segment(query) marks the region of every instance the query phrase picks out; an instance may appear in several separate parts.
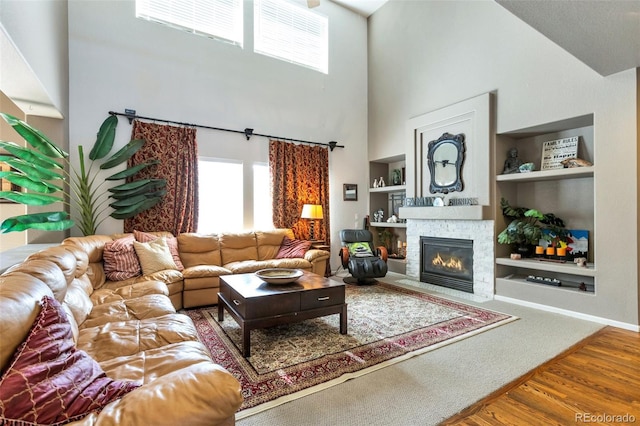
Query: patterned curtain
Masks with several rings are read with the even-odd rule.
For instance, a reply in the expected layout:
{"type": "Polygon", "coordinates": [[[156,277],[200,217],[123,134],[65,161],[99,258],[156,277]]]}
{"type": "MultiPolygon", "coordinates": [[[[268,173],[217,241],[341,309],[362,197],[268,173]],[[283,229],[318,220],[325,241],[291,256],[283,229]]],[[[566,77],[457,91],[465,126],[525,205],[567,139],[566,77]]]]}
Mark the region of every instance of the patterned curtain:
{"type": "Polygon", "coordinates": [[[316,221],[315,234],[316,239],[324,240],[330,245],[329,197],[328,149],[323,147],[300,145],[280,141],[270,140],[269,145],[269,160],[271,183],[273,194],[273,222],[276,227],[291,228],[298,239],[309,239],[310,233],[310,220],[300,218],[303,204],[318,204],[323,206],[323,219],[316,221]]]}
{"type": "Polygon", "coordinates": [[[155,159],[160,160],[159,164],[142,170],[136,177],[143,178],[163,178],[167,180],[166,188],[167,192],[162,201],[150,209],[124,221],[124,232],[131,232],[135,229],[146,232],[155,231],[168,231],[176,235],[185,232],[196,232],[198,220],[198,166],[196,134],[196,129],[142,122],[135,120],[133,124],[132,139],[142,139],[146,141],[143,147],[128,160],[128,167],[155,159]]]}

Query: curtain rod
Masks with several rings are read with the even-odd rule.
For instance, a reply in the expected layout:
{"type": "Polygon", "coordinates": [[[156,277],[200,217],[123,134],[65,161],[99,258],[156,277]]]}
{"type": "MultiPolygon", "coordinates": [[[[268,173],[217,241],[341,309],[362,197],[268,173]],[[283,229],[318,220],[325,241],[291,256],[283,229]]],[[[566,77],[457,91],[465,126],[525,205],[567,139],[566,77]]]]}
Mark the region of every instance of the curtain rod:
{"type": "Polygon", "coordinates": [[[293,141],[308,144],[324,146],[328,146],[331,152],[336,148],[344,148],[344,146],[339,144],[335,141],[331,141],[327,143],[316,142],[290,138],[269,135],[257,133],[255,133],[253,128],[245,128],[243,131],[209,126],[175,121],[171,120],[162,119],[147,117],[136,115],[135,111],[125,110],[125,113],[121,113],[112,111],[108,111],[110,115],[121,116],[128,118],[130,125],[134,119],[141,119],[175,124],[184,126],[193,127],[244,134],[247,140],[250,140],[250,136],[260,136],[273,139],[293,141]]]}

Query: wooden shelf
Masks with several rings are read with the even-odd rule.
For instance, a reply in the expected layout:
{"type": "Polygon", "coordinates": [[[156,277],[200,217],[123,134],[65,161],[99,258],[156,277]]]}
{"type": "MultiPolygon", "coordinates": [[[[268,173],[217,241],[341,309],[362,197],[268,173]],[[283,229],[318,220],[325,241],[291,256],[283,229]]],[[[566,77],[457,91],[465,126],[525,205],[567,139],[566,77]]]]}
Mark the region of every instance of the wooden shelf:
{"type": "Polygon", "coordinates": [[[391,186],[387,186],[375,188],[369,188],[369,192],[372,193],[386,193],[401,192],[406,191],[406,185],[389,185],[391,186]]]}
{"type": "Polygon", "coordinates": [[[579,267],[573,262],[562,263],[548,262],[535,259],[523,259],[515,260],[508,258],[496,258],[496,264],[526,269],[573,275],[577,276],[592,277],[596,277],[596,270],[595,265],[591,263],[585,268],[579,267]]]}
{"type": "Polygon", "coordinates": [[[589,177],[593,177],[595,169],[594,166],[586,167],[568,168],[540,171],[534,171],[526,173],[500,174],[496,176],[496,181],[501,182],[530,182],[551,180],[564,179],[572,179],[589,177]]]}

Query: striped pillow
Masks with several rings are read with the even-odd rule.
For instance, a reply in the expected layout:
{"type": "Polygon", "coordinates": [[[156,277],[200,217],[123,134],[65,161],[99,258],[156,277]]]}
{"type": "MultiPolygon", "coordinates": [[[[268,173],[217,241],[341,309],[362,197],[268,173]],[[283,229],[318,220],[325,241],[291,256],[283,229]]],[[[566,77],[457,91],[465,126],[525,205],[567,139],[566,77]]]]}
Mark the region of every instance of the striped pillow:
{"type": "Polygon", "coordinates": [[[133,235],[128,236],[106,243],[104,249],[103,258],[105,275],[111,281],[119,281],[138,276],[142,274],[142,269],[133,245],[135,239],[133,235]]]}
{"type": "Polygon", "coordinates": [[[279,250],[276,256],[276,259],[285,258],[303,258],[306,252],[311,246],[311,241],[303,240],[290,239],[285,236],[282,242],[279,250]]]}

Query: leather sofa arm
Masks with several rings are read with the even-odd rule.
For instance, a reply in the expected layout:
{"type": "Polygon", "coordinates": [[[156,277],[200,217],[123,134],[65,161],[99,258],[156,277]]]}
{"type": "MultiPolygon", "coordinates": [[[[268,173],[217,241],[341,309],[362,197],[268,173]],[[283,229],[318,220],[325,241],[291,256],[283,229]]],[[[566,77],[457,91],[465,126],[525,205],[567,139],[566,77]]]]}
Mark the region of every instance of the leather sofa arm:
{"type": "Polygon", "coordinates": [[[102,411],[90,415],[78,422],[71,423],[72,425],[113,426],[125,424],[138,425],[172,426],[181,424],[209,426],[230,424],[243,400],[239,383],[234,377],[218,365],[211,363],[201,363],[179,370],[158,378],[129,393],[122,398],[108,405],[102,411]]]}
{"type": "Polygon", "coordinates": [[[313,249],[309,249],[306,253],[305,252],[304,259],[312,263],[314,263],[319,261],[326,260],[330,257],[330,253],[324,250],[313,249]]]}

